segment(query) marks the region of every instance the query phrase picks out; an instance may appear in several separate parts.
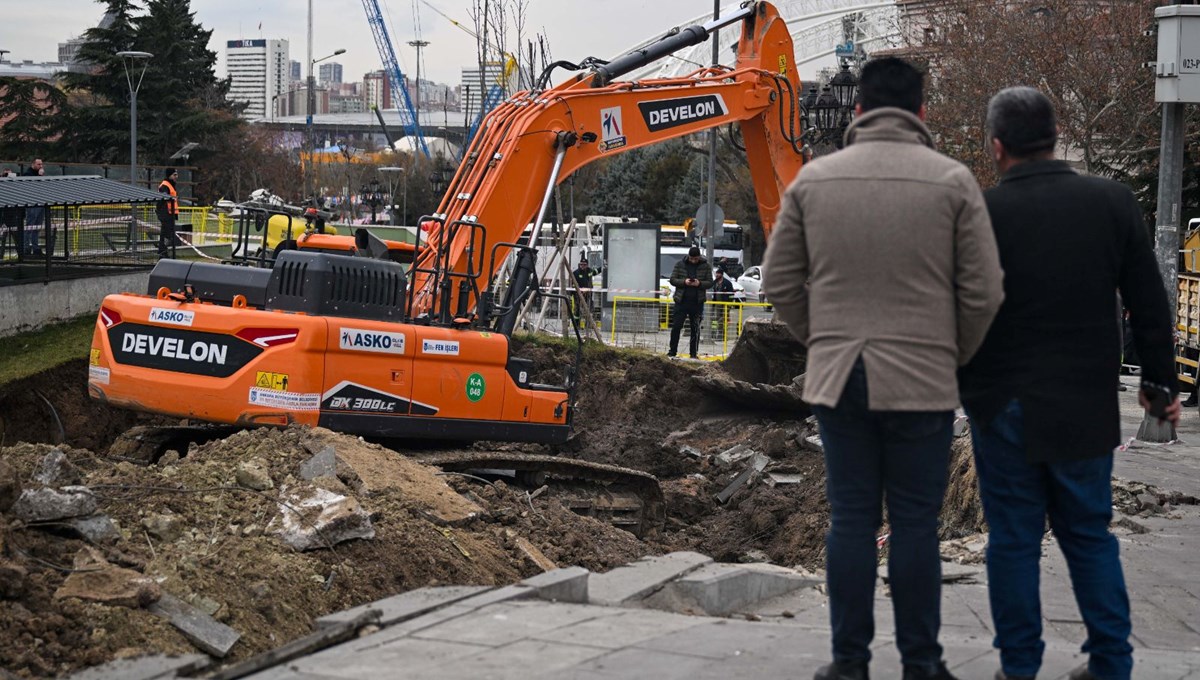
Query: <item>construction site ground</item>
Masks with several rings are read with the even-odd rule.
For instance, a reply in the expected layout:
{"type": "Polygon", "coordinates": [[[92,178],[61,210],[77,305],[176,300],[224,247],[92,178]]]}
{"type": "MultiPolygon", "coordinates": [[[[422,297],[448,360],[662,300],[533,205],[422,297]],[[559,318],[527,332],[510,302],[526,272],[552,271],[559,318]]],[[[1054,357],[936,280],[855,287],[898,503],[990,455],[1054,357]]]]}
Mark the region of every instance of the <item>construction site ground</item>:
{"type": "MultiPolygon", "coordinates": [[[[0,388],[0,669],[16,677],[63,677],[87,667],[152,654],[197,654],[197,644],[162,614],[162,603],[176,600],[237,632],[238,638],[215,666],[235,664],[309,634],[322,616],[421,588],[452,586],[505,586],[558,567],[578,565],[598,575],[646,556],[690,550],[727,563],[771,563],[819,577],[828,518],[820,443],[804,413],[764,413],[702,392],[692,378],[719,366],[589,345],[584,357],[574,436],[562,447],[477,443],[467,448],[559,455],[642,470],[659,477],[668,507],[662,534],[640,539],[618,528],[568,511],[552,493],[446,474],[405,457],[446,451],[433,444],[388,448],[331,432],[295,428],[246,431],[170,453],[150,466],[112,458],[108,450],[120,434],[137,425],[178,423],[104,408],[86,399],[83,357],[0,388]],[[344,496],[357,515],[370,519],[360,538],[298,551],[281,533],[302,494],[344,496]],[[114,535],[85,538],[71,521],[19,519],[12,504],[22,489],[84,486],[95,504],[88,517],[111,517],[114,535]],[[327,447],[336,452],[337,468],[315,478],[302,470],[327,447]],[[755,459],[766,468],[722,502],[716,500],[755,459]]],[[[561,631],[625,608],[518,601],[461,609],[462,623],[426,637],[418,624],[395,639],[430,666],[411,665],[413,677],[684,677],[708,677],[742,668],[741,677],[773,677],[784,666],[803,676],[828,652],[821,588],[807,587],[737,612],[737,620],[640,610],[663,625],[627,619],[641,634],[606,645],[544,640],[547,629],[487,640],[487,631],[514,617],[545,618],[561,631]],[[459,641],[451,630],[476,630],[459,641]]],[[[1179,443],[1159,448],[1135,447],[1118,458],[1118,523],[1134,605],[1139,664],[1159,657],[1163,678],[1200,677],[1200,593],[1191,575],[1200,572],[1200,517],[1193,498],[1200,494],[1200,424],[1192,411],[1179,443]]],[[[957,438],[943,527],[945,558],[971,573],[946,589],[948,659],[978,670],[962,677],[988,677],[990,629],[982,571],[983,529],[967,437],[957,438]]],[[[1076,662],[1082,627],[1071,605],[1062,558],[1046,545],[1048,658],[1063,667],[1076,662]]],[[[263,677],[367,677],[342,654],[356,641],[316,654],[321,670],[298,660],[263,677]]],[[[536,343],[519,351],[545,369],[535,380],[553,383],[572,352],[566,345],[536,343]]],[[[896,661],[890,645],[886,587],[879,592],[879,674],[896,661]]],[[[381,656],[356,648],[353,659],[397,671],[397,648],[375,645],[381,656]]],[[[1127,408],[1127,429],[1137,429],[1127,408]]]]}

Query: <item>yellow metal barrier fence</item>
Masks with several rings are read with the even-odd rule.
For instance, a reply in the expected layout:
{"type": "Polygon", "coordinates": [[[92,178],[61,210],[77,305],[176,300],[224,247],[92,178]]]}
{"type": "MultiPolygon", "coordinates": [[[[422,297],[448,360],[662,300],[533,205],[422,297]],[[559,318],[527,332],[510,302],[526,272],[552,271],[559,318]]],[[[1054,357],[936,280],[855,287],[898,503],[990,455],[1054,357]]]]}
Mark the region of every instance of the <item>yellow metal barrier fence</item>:
{"type": "MultiPolygon", "coordinates": [[[[621,347],[637,347],[664,354],[668,351],[674,305],[670,299],[646,297],[616,296],[611,299],[606,320],[609,344],[621,347]]],[[[765,303],[727,302],[706,301],[700,324],[699,357],[708,360],[721,360],[728,356],[740,335],[746,319],[753,317],[771,317],[771,307],[765,303]]],[[[688,353],[690,338],[689,324],[684,322],[678,348],[681,354],[688,353]]]]}

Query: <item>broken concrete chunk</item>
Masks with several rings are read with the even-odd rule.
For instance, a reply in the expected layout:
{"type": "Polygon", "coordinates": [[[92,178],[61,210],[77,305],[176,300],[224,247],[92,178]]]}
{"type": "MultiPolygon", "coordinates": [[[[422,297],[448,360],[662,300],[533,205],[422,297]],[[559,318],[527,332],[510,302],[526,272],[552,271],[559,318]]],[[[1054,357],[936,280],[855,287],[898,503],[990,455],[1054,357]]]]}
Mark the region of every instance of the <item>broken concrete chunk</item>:
{"type": "Polygon", "coordinates": [[[1162,510],[1158,497],[1151,493],[1147,492],[1136,495],[1137,501],[1142,508],[1153,512],[1157,512],[1162,510]]]}
{"type": "Polygon", "coordinates": [[[703,458],[704,454],[700,451],[693,447],[689,445],[685,445],[679,448],[680,453],[693,458],[703,458]]]}
{"type": "Polygon", "coordinates": [[[524,537],[518,536],[515,540],[515,546],[522,554],[544,572],[551,571],[558,568],[557,564],[545,556],[540,550],[524,537]]]}
{"type": "Polygon", "coordinates": [[[825,453],[822,440],[819,434],[815,433],[804,438],[803,441],[804,447],[821,454],[825,453]]]}
{"type": "Polygon", "coordinates": [[[327,547],[355,538],[372,539],[375,534],[369,515],[356,499],[313,487],[305,487],[289,491],[279,504],[281,515],[272,522],[270,529],[296,550],[303,551],[327,547]]]}
{"type": "Polygon", "coordinates": [[[270,476],[267,462],[260,458],[253,458],[242,462],[238,465],[235,475],[236,481],[240,486],[254,490],[264,491],[274,488],[274,484],[270,476]]]}
{"type": "Polygon", "coordinates": [[[953,423],[953,437],[964,437],[970,435],[970,425],[968,417],[965,415],[957,415],[953,423]]]}
{"type": "Polygon", "coordinates": [[[89,541],[97,543],[115,539],[120,536],[120,532],[109,516],[104,514],[100,514],[87,517],[70,518],[63,522],[77,532],[84,538],[89,541]]]}
{"type": "Polygon", "coordinates": [[[805,478],[804,474],[796,473],[770,473],[764,476],[764,483],[771,487],[782,485],[798,484],[803,482],[805,478]]]}
{"type": "Polygon", "coordinates": [[[714,460],[721,467],[731,467],[755,454],[754,450],[744,444],[738,444],[717,455],[714,460]]]}
{"type": "Polygon", "coordinates": [[[754,453],[744,469],[726,488],[716,495],[716,500],[720,503],[725,503],[740,489],[752,483],[757,478],[770,462],[770,458],[760,453],[754,453]]]}
{"type": "Polygon", "coordinates": [[[168,514],[154,514],[141,519],[141,525],[149,535],[161,541],[168,542],[174,542],[182,536],[183,530],[183,523],[180,517],[168,514]]]}
{"type": "Polygon", "coordinates": [[[301,478],[310,481],[319,477],[327,476],[336,477],[337,459],[334,446],[328,445],[300,465],[299,472],[301,478]]]}
{"type": "Polygon", "coordinates": [[[72,517],[86,516],[94,513],[97,507],[96,498],[86,486],[66,486],[59,489],[49,488],[25,489],[11,509],[13,515],[26,522],[49,521],[72,517]]]}
{"type": "Polygon", "coordinates": [[[58,448],[54,448],[43,457],[33,477],[35,481],[43,485],[55,487],[80,484],[81,479],[78,470],[72,465],[64,452],[58,448]]]}
{"type": "Polygon", "coordinates": [[[0,458],[0,512],[7,512],[13,505],[21,495],[22,490],[22,486],[20,478],[15,468],[14,468],[4,460],[0,458]]]}
{"type": "Polygon", "coordinates": [[[202,611],[182,601],[168,593],[164,593],[160,599],[148,607],[149,611],[169,621],[177,628],[195,645],[203,651],[219,658],[225,657],[240,637],[239,633],[209,616],[202,611]]]}
{"type": "Polygon", "coordinates": [[[159,599],[161,591],[157,583],[151,578],[138,572],[109,564],[100,553],[87,546],[77,553],[74,560],[75,571],[68,576],[54,594],[55,599],[73,598],[132,608],[144,607],[159,599]]]}

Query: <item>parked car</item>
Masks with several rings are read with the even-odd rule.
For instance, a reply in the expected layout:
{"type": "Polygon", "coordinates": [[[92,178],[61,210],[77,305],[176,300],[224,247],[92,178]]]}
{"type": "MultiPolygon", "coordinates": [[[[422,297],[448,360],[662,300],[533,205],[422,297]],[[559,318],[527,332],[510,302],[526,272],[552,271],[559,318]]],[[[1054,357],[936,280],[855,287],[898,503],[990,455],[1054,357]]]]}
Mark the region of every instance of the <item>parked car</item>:
{"type": "Polygon", "coordinates": [[[760,264],[746,269],[744,273],[738,278],[736,283],[744,290],[744,296],[747,301],[765,302],[766,300],[762,290],[762,284],[764,272],[760,264]]]}

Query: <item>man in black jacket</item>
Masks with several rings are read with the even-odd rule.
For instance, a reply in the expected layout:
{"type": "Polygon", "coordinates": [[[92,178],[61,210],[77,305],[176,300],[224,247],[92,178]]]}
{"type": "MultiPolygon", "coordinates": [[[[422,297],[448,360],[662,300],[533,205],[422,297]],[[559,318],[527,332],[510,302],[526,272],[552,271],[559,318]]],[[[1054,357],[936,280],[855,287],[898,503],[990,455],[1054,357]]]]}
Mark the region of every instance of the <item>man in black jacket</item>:
{"type": "Polygon", "coordinates": [[[706,259],[702,257],[699,247],[693,246],[689,249],[688,255],[677,262],[673,269],[669,282],[675,288],[672,326],[668,356],[676,356],[681,333],[685,319],[689,321],[690,339],[690,356],[694,359],[698,358],[700,326],[706,297],[706,291],[712,287],[713,283],[712,269],[706,259]]]}
{"type": "Polygon", "coordinates": [[[1132,667],[1129,606],[1115,537],[1108,530],[1112,513],[1110,481],[1114,449],[1120,442],[1118,391],[1120,352],[1116,297],[1118,290],[1130,315],[1130,326],[1142,365],[1142,405],[1158,390],[1168,390],[1164,417],[1177,422],[1180,407],[1174,386],[1171,314],[1141,211],[1131,191],[1117,182],[1077,174],[1064,162],[1052,160],[1057,133],[1051,102],[1036,89],[1021,87],[1002,90],[988,104],[987,125],[990,149],[1002,175],[1001,183],[985,193],[1003,268],[1005,299],[980,350],[960,372],[960,390],[972,425],[982,501],[990,532],[987,559],[990,599],[1002,667],[996,678],[1033,678],[1040,668],[1042,653],[1038,560],[1046,516],[1068,563],[1076,597],[1087,631],[1088,666],[1071,673],[1071,679],[1129,679],[1132,667]]]}

